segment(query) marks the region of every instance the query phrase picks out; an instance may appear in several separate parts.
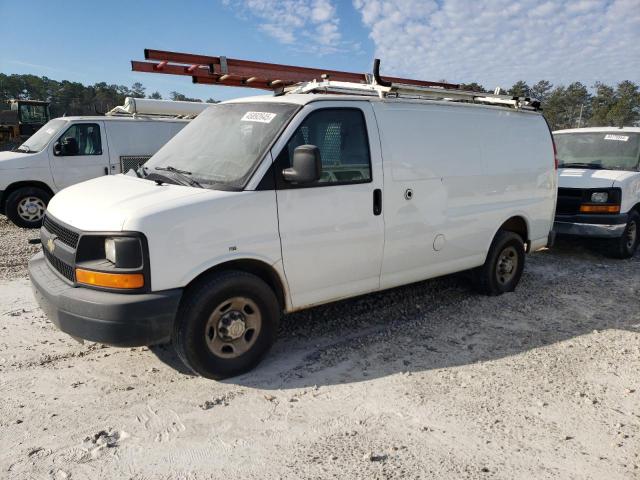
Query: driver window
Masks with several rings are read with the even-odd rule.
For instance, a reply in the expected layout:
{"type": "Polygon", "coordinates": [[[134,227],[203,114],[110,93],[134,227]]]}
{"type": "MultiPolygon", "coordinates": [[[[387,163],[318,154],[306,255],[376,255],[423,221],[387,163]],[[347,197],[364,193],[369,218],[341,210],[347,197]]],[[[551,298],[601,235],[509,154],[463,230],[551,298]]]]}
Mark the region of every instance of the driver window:
{"type": "MultiPolygon", "coordinates": [[[[64,133],[60,139],[60,144],[62,145],[75,142],[78,147],[78,153],[74,155],[102,155],[100,129],[98,124],[74,124],[64,133]]],[[[64,153],[63,155],[69,156],[69,153],[64,153]]]]}
{"type": "Polygon", "coordinates": [[[371,173],[369,147],[364,117],[360,109],[340,108],[320,110],[310,113],[298,128],[281,153],[278,160],[280,171],[291,166],[291,161],[295,148],[301,145],[309,144],[317,146],[320,151],[322,166],[321,177],[317,184],[339,184],[362,183],[371,181],[371,173]]]}

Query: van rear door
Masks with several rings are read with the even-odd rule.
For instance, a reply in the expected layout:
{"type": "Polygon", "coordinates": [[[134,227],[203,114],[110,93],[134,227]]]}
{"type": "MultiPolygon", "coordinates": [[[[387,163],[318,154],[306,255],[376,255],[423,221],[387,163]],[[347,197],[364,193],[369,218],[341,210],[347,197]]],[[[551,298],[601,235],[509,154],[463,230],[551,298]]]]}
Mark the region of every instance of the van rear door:
{"type": "Polygon", "coordinates": [[[337,102],[323,101],[309,104],[298,114],[272,151],[274,156],[280,236],[285,274],[288,282],[294,308],[330,301],[378,289],[384,242],[384,223],[381,209],[373,206],[375,201],[381,206],[382,162],[375,118],[369,102],[337,102]],[[311,144],[319,148],[322,160],[321,181],[308,185],[297,185],[285,182],[281,173],[289,165],[296,146],[311,144]]]}
{"type": "Polygon", "coordinates": [[[52,173],[55,185],[59,189],[109,173],[109,162],[104,122],[89,120],[84,121],[72,122],[63,132],[55,142],[51,142],[50,149],[52,173]],[[69,139],[77,145],[77,152],[64,151],[59,146],[69,139]]]}

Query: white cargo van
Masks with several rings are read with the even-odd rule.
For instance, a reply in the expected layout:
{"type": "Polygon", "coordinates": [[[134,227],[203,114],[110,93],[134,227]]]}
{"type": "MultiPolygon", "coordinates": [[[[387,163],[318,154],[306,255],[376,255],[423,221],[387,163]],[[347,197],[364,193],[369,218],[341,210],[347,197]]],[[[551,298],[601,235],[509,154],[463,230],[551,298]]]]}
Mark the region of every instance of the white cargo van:
{"type": "Polygon", "coordinates": [[[431,89],[411,93],[424,98],[405,98],[402,87],[324,82],[306,84],[280,96],[239,99],[211,106],[148,161],[142,178],[132,174],[98,178],[66,189],[51,200],[41,232],[43,251],[28,264],[35,295],[51,320],[62,330],[76,337],[119,346],[147,345],[172,340],[181,358],[194,372],[214,379],[246,372],[258,362],[275,339],[280,314],[472,268],[479,290],[494,295],[514,290],[524,269],[525,253],[547,246],[555,210],[556,182],[552,136],[543,117],[523,100],[431,89]]]}
{"type": "Polygon", "coordinates": [[[640,238],[640,127],[595,127],[554,131],[559,161],[558,198],[554,229],[559,234],[605,239],[608,254],[622,259],[632,257],[637,249],[640,238]]]}
{"type": "Polygon", "coordinates": [[[56,192],[71,185],[100,176],[122,173],[143,163],[199,113],[206,108],[208,104],[193,102],[176,102],[127,98],[123,107],[117,107],[105,116],[62,117],[50,121],[13,152],[0,152],[0,213],[5,215],[18,226],[31,228],[40,226],[48,202],[56,192]]]}

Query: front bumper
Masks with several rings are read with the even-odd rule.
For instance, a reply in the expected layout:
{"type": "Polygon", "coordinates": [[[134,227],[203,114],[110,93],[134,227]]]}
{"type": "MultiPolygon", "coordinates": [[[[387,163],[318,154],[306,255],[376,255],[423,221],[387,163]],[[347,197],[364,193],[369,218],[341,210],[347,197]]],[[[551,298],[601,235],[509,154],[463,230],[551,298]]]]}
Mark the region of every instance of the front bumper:
{"type": "Polygon", "coordinates": [[[554,225],[554,231],[560,235],[571,235],[598,238],[619,238],[624,232],[628,219],[628,215],[626,214],[612,215],[556,215],[554,225]]]}
{"type": "Polygon", "coordinates": [[[164,343],[170,339],[175,317],[182,294],[182,289],[175,289],[143,294],[125,294],[108,292],[73,286],[67,283],[51,270],[42,253],[38,253],[29,262],[29,271],[34,295],[38,303],[51,321],[62,331],[74,337],[116,346],[127,347],[164,343]]]}

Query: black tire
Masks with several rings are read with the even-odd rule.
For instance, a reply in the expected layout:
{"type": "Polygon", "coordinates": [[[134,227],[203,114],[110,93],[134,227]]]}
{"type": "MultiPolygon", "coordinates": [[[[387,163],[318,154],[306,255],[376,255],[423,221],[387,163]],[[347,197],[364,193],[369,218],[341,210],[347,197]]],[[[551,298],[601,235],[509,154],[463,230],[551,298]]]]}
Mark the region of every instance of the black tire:
{"type": "Polygon", "coordinates": [[[626,227],[622,236],[608,241],[608,254],[613,257],[623,259],[633,257],[638,247],[640,240],[640,213],[633,211],[629,214],[626,227]]]}
{"type": "Polygon", "coordinates": [[[247,372],[260,362],[275,340],[277,334],[281,311],[279,303],[272,289],[260,277],[241,271],[226,271],[213,274],[189,288],[185,293],[177,314],[172,340],[177,353],[186,366],[197,374],[210,379],[223,379],[247,372]],[[260,319],[260,327],[257,331],[255,338],[250,337],[251,344],[245,340],[250,331],[248,327],[237,340],[225,341],[218,328],[227,316],[239,314],[244,317],[244,311],[232,308],[223,310],[220,306],[237,298],[245,299],[251,303],[249,310],[253,313],[245,318],[255,315],[253,306],[257,308],[260,319]],[[218,352],[214,352],[216,342],[224,347],[218,352]],[[219,322],[214,317],[224,311],[219,322]],[[231,348],[231,353],[223,351],[227,347],[231,348]],[[224,358],[226,354],[239,356],[224,358]],[[239,355],[242,348],[249,348],[239,355]],[[213,320],[216,327],[210,326],[213,320]],[[236,343],[240,347],[235,351],[236,343]]]}
{"type": "Polygon", "coordinates": [[[44,214],[44,210],[52,196],[46,191],[37,187],[22,187],[9,194],[6,201],[5,208],[6,216],[16,225],[23,228],[38,228],[41,226],[44,214]],[[37,205],[38,210],[37,214],[29,215],[21,209],[29,199],[35,199],[32,205],[37,205]]]}
{"type": "Polygon", "coordinates": [[[517,233],[499,230],[493,240],[484,264],[473,271],[474,283],[477,290],[484,294],[494,296],[514,291],[521,277],[524,268],[525,258],[524,243],[522,238],[517,233]]]}

